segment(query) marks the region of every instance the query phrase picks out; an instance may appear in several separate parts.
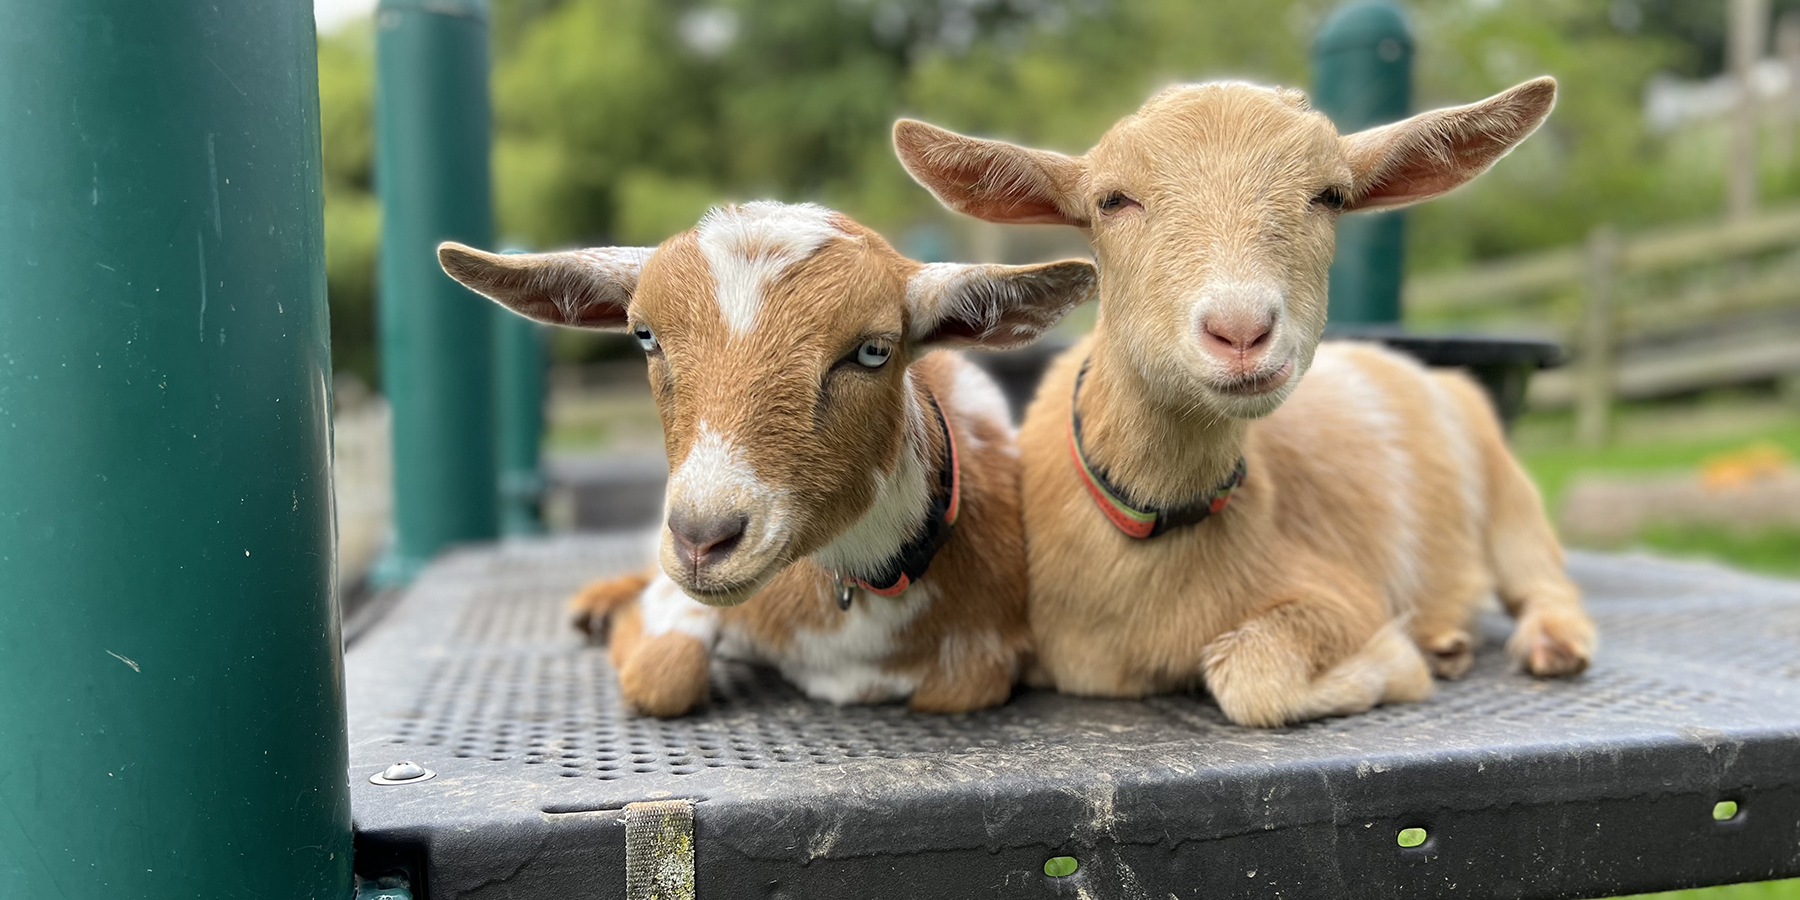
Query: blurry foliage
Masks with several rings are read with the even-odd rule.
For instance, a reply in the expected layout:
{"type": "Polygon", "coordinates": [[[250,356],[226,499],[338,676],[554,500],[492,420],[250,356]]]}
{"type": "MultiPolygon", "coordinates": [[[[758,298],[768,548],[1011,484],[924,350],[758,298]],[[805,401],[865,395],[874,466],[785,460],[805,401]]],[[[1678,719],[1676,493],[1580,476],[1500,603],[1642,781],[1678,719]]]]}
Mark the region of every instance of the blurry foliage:
{"type": "MultiPolygon", "coordinates": [[[[1078,153],[1162,83],[1224,76],[1306,86],[1308,39],[1335,3],[1329,0],[1199,3],[1185,0],[584,0],[494,0],[495,187],[499,232],[508,243],[543,247],[610,242],[651,244],[688,225],[712,202],[761,196],[825,202],[897,237],[926,221],[955,221],[903,175],[887,144],[892,118],[911,114],[960,129],[1078,153]]],[[[1722,145],[1717,128],[1653,135],[1640,115],[1645,84],[1658,71],[1695,76],[1716,73],[1721,55],[1723,5],[1664,0],[1417,0],[1409,4],[1417,37],[1417,108],[1469,102],[1539,73],[1555,74],[1564,90],[1545,130],[1471,187],[1411,212],[1409,266],[1417,270],[1576,241],[1603,220],[1630,229],[1713,214],[1723,202],[1722,145]]],[[[320,39],[320,63],[327,185],[328,262],[338,365],[372,376],[373,284],[378,212],[370,199],[372,34],[366,26],[320,39]]],[[[1792,162],[1768,165],[1766,194],[1800,192],[1792,162]]],[[[1775,0],[1776,10],[1800,9],[1800,0],[1775,0]]],[[[595,345],[564,340],[562,351],[595,345]]]]}
{"type": "Polygon", "coordinates": [[[325,192],[325,235],[333,362],[336,371],[353,373],[372,386],[376,363],[374,341],[376,259],[379,234],[379,208],[371,193],[373,185],[373,54],[369,24],[364,22],[329,38],[320,39],[318,53],[325,192]]]}

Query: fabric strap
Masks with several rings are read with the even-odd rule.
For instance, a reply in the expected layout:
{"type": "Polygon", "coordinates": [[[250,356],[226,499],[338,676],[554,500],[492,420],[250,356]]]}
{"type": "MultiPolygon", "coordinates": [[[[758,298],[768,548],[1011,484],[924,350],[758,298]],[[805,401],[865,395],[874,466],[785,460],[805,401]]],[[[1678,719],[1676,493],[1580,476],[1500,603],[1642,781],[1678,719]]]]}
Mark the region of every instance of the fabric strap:
{"type": "Polygon", "coordinates": [[[632,803],[625,805],[626,845],[626,900],[695,900],[694,817],[694,801],[684,799],[632,803]]]}

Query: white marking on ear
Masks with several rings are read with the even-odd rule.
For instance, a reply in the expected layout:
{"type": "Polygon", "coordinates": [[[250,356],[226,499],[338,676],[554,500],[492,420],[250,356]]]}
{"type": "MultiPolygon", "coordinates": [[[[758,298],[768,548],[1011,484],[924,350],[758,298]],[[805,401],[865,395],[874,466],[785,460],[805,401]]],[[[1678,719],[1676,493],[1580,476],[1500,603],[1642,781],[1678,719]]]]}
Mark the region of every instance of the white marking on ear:
{"type": "Polygon", "coordinates": [[[967,288],[972,280],[987,277],[986,266],[951,263],[929,263],[921,266],[908,282],[907,301],[914,314],[914,339],[923,339],[944,319],[961,318],[971,323],[974,331],[990,331],[999,327],[999,304],[993,304],[983,307],[973,302],[975,294],[967,288]]]}
{"type": "Polygon", "coordinates": [[[438,247],[439,262],[447,273],[464,285],[528,318],[552,324],[607,330],[624,328],[625,313],[642,269],[656,248],[630,247],[609,247],[536,254],[495,254],[447,241],[438,247]]]}
{"type": "Polygon", "coordinates": [[[649,637],[675,632],[692,636],[707,648],[712,646],[719,632],[720,618],[719,610],[696,601],[683,592],[679,586],[664,573],[659,571],[641,593],[639,600],[644,636],[649,637]]]}
{"type": "Polygon", "coordinates": [[[865,578],[877,575],[884,564],[918,531],[929,509],[932,481],[926,455],[930,446],[927,429],[936,427],[934,414],[922,408],[915,398],[913,374],[909,371],[904,376],[903,396],[906,402],[904,433],[898,460],[891,471],[871,471],[876,497],[868,510],[851,526],[811,556],[821,566],[846,577],[865,578]]]}
{"type": "Polygon", "coordinates": [[[845,234],[835,223],[833,211],[813,204],[793,205],[761,201],[709,210],[696,229],[700,249],[713,275],[718,306],[729,329],[740,335],[755,329],[766,289],[790,266],[813,256],[828,240],[845,234]]]}
{"type": "MultiPolygon", "coordinates": [[[[887,671],[883,664],[895,651],[900,633],[938,597],[932,585],[923,584],[895,598],[862,597],[842,614],[841,625],[833,631],[795,630],[791,642],[778,663],[783,675],[812,697],[839,704],[882,702],[903,699],[915,692],[916,680],[908,675],[887,671]]],[[[821,578],[822,590],[829,587],[821,578]]]]}
{"type": "Polygon", "coordinates": [[[746,513],[750,517],[740,551],[758,555],[767,552],[784,539],[787,520],[787,492],[760,479],[742,453],[723,435],[703,421],[697,424],[695,439],[681,465],[669,478],[666,504],[697,516],[706,517],[746,513]]]}
{"type": "Polygon", "coordinates": [[[915,341],[950,346],[979,346],[997,350],[1025,345],[1056,324],[1070,309],[1092,295],[1097,282],[1097,271],[1091,263],[1075,260],[1025,266],[942,263],[923,264],[909,279],[906,298],[913,317],[912,336],[915,341]]]}

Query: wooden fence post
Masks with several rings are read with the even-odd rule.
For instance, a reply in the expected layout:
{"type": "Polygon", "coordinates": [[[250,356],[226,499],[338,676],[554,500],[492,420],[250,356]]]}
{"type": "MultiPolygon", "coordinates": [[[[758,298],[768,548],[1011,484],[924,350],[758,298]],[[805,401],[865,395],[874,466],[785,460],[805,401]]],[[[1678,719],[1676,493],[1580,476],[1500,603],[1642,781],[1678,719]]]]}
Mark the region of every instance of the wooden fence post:
{"type": "Polygon", "coordinates": [[[1591,232],[1586,245],[1586,295],[1579,343],[1581,364],[1576,406],[1576,428],[1578,441],[1585,447],[1603,446],[1609,439],[1614,390],[1617,319],[1614,303],[1620,244],[1617,234],[1611,226],[1602,225],[1591,232]]]}

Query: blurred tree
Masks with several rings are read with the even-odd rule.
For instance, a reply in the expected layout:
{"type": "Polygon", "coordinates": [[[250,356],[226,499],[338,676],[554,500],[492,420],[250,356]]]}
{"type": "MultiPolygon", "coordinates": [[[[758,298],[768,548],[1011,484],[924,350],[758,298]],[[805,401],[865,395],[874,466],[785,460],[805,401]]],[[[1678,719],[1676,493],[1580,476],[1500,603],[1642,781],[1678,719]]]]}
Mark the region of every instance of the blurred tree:
{"type": "MultiPolygon", "coordinates": [[[[692,223],[709,204],[758,196],[827,202],[895,236],[926,222],[956,221],[904,176],[888,148],[889,124],[899,114],[917,115],[956,128],[1079,153],[1161,84],[1226,76],[1304,86],[1310,37],[1335,0],[1268,0],[1255,4],[1204,4],[1175,0],[494,0],[496,209],[505,241],[538,247],[607,242],[651,244],[692,223]]],[[[1657,72],[1707,76],[1718,71],[1723,6],[1664,0],[1416,0],[1409,4],[1418,38],[1418,101],[1421,107],[1468,102],[1540,73],[1556,74],[1564,85],[1559,106],[1544,132],[1471,187],[1419,209],[1409,236],[1413,269],[1459,265],[1474,259],[1577,241],[1599,221],[1629,228],[1717,214],[1722,190],[1721,146],[1709,131],[1654,135],[1641,115],[1645,84],[1657,72]]],[[[373,265],[379,215],[369,198],[370,42],[367,27],[320,40],[326,152],[328,256],[337,360],[345,368],[371,374],[373,265]]],[[[1797,173],[1778,172],[1764,182],[1767,198],[1800,192],[1797,173]]],[[[1800,0],[1774,0],[1775,10],[1800,9],[1800,0]]],[[[569,347],[607,347],[565,339],[569,347]]]]}
{"type": "Polygon", "coordinates": [[[376,383],[374,324],[375,270],[379,233],[379,209],[372,195],[373,111],[372,32],[365,22],[318,41],[322,143],[324,165],[327,286],[330,300],[333,366],[337,372],[353,374],[371,386],[376,383]]]}

